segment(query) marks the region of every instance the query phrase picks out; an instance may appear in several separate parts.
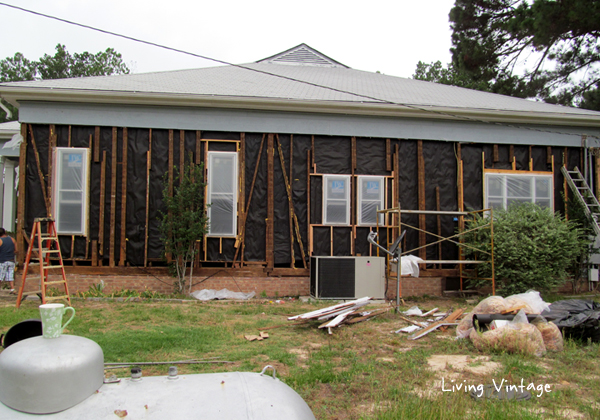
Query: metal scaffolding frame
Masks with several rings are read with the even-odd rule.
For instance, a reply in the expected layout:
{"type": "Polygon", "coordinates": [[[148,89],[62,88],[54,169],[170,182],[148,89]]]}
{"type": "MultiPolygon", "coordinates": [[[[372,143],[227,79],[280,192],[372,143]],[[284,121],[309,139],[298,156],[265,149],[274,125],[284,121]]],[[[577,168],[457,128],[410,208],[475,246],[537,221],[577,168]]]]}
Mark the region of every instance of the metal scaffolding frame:
{"type": "MultiPolygon", "coordinates": [[[[376,211],[379,214],[384,214],[385,216],[396,215],[396,221],[392,222],[381,227],[391,229],[393,233],[397,227],[397,235],[387,235],[388,246],[397,237],[401,234],[402,227],[406,227],[438,238],[438,240],[428,244],[421,245],[415,248],[401,252],[401,255],[408,255],[415,251],[420,250],[433,245],[437,245],[443,242],[448,241],[458,246],[459,252],[459,260],[425,260],[424,264],[450,264],[457,265],[459,270],[460,286],[460,290],[463,291],[463,279],[472,279],[491,280],[492,284],[492,294],[495,295],[494,235],[493,226],[493,209],[486,209],[468,212],[458,211],[402,210],[398,207],[376,211]],[[459,232],[451,236],[445,237],[402,222],[402,214],[436,215],[437,216],[444,215],[457,216],[459,219],[459,232]],[[490,252],[466,244],[461,241],[464,235],[475,231],[485,229],[490,229],[490,252]],[[465,270],[464,266],[472,264],[491,264],[491,278],[477,277],[469,277],[465,275],[465,270]],[[474,229],[464,230],[465,222],[465,218],[469,218],[474,219],[477,214],[482,214],[489,219],[487,223],[474,229]],[[463,258],[463,249],[468,248],[478,253],[490,256],[490,261],[474,260],[467,260],[463,258]]],[[[390,270],[390,259],[388,254],[388,277],[390,270]]],[[[397,264],[397,270],[400,270],[401,264],[397,264]]],[[[389,221],[390,217],[385,217],[385,221],[389,221]]],[[[377,229],[381,228],[378,223],[377,229]]]]}

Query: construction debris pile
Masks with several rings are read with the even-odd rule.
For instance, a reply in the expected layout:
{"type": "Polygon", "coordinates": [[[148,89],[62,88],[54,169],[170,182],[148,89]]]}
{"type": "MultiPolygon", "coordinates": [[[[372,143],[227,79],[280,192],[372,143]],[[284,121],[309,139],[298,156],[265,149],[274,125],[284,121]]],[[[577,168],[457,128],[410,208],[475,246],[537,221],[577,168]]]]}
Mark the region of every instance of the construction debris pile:
{"type": "Polygon", "coordinates": [[[501,296],[492,296],[483,300],[458,324],[457,333],[458,338],[469,338],[479,350],[486,351],[494,349],[499,350],[504,350],[511,353],[523,353],[541,356],[547,351],[563,351],[563,338],[559,328],[541,315],[547,312],[550,305],[543,301],[538,292],[534,291],[502,298],[501,296]]]}
{"type": "Polygon", "coordinates": [[[326,321],[318,326],[318,328],[327,328],[329,334],[332,334],[332,328],[347,324],[351,324],[364,321],[378,315],[389,311],[393,307],[379,309],[372,311],[361,311],[360,309],[370,303],[371,297],[364,297],[359,299],[350,301],[299,315],[288,317],[288,321],[298,321],[302,323],[313,320],[326,321]]]}
{"type": "Polygon", "coordinates": [[[440,329],[444,331],[450,326],[454,326],[458,325],[457,322],[464,313],[464,309],[460,309],[446,313],[439,313],[437,307],[427,312],[423,313],[420,308],[415,306],[404,312],[405,317],[401,314],[399,318],[413,325],[395,331],[395,333],[403,332],[407,333],[416,332],[408,337],[410,340],[415,340],[424,336],[435,330],[440,329]],[[406,316],[416,316],[424,318],[431,316],[432,317],[423,322],[415,321],[408,318],[406,316]]]}

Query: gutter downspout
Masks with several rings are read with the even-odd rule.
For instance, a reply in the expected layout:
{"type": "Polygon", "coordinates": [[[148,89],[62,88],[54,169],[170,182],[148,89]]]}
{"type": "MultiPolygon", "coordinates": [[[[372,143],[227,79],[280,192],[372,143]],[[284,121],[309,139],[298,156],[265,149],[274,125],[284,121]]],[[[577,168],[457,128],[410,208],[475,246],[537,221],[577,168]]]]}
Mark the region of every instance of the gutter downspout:
{"type": "Polygon", "coordinates": [[[2,99],[0,99],[0,108],[6,112],[7,116],[7,120],[10,120],[12,117],[12,112],[2,103],[2,99]]]}

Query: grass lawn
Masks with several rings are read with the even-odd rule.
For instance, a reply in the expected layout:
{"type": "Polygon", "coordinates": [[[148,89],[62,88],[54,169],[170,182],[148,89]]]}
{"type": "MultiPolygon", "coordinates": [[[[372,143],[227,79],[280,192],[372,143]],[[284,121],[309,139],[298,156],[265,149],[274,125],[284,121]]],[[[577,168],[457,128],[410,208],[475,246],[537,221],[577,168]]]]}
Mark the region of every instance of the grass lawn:
{"type": "MultiPolygon", "coordinates": [[[[180,374],[225,371],[247,371],[260,372],[265,365],[275,366],[278,377],[298,392],[308,403],[317,419],[564,419],[600,419],[600,345],[565,341],[565,351],[540,357],[480,352],[467,340],[455,340],[455,328],[445,332],[435,331],[415,342],[393,331],[408,325],[391,311],[368,321],[333,329],[332,335],[316,327],[319,322],[292,326],[286,317],[333,305],[330,301],[316,303],[284,300],[282,304],[256,299],[249,302],[228,302],[108,301],[73,300],[77,314],[65,333],[87,337],[97,342],[103,348],[105,362],[140,362],[197,359],[231,361],[231,364],[179,365],[180,374]],[[535,385],[531,400],[518,402],[473,400],[463,387],[502,382],[511,385],[535,385]],[[257,334],[262,328],[283,325],[267,330],[270,337],[262,341],[246,341],[244,334],[257,334]]],[[[0,301],[0,332],[4,333],[13,325],[28,318],[39,318],[38,302],[26,301],[17,311],[13,301],[0,301]]],[[[424,311],[437,307],[442,311],[461,308],[472,309],[463,299],[420,300],[416,302],[407,301],[405,309],[416,304],[424,311]]],[[[168,366],[143,366],[143,375],[166,375],[168,366]]],[[[129,375],[126,369],[106,371],[122,377],[129,375]]],[[[372,303],[365,310],[384,306],[372,303]]]]}

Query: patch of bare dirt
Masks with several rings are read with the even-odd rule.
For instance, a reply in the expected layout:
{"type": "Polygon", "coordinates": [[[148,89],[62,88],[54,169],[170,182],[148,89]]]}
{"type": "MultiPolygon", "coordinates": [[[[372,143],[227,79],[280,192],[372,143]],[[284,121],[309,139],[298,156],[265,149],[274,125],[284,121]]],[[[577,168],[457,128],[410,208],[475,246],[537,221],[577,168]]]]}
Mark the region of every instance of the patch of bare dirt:
{"type": "Polygon", "coordinates": [[[499,363],[490,361],[490,357],[486,356],[476,356],[476,357],[464,355],[432,355],[428,360],[429,369],[436,371],[451,372],[457,374],[461,372],[466,372],[478,375],[487,375],[492,373],[499,369],[502,365],[499,363]]]}

